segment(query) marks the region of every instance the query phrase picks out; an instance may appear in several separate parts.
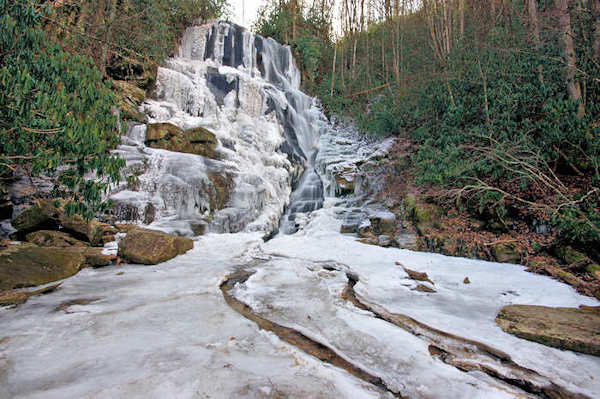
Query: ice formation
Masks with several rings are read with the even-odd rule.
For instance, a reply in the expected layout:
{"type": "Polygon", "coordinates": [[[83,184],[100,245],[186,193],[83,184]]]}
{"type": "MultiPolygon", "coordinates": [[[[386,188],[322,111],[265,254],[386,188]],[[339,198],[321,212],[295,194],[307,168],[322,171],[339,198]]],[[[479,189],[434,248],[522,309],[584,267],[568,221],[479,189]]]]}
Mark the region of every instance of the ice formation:
{"type": "MultiPolygon", "coordinates": [[[[218,138],[217,159],[145,147],[145,125],[132,125],[117,152],[127,160],[127,173],[138,175],[135,186],[122,184],[111,197],[117,205],[116,218],[122,220],[141,220],[149,203],[156,211],[158,220],[153,227],[181,234],[194,235],[194,226],[208,221],[210,232],[258,231],[271,232],[276,228],[290,198],[293,185],[298,187],[285,219],[293,223],[295,212],[306,212],[319,208],[322,203],[322,183],[314,167],[321,132],[330,127],[314,99],[299,91],[300,76],[289,47],[254,34],[234,24],[220,22],[210,25],[190,27],[186,30],[177,56],[168,60],[165,66],[158,69],[155,98],[144,103],[142,108],[150,123],[167,122],[184,129],[203,127],[213,132],[218,138]],[[214,188],[210,176],[232,176],[233,184],[228,201],[222,209],[211,207],[210,193],[214,188]]],[[[293,232],[293,226],[283,228],[293,232]]]]}

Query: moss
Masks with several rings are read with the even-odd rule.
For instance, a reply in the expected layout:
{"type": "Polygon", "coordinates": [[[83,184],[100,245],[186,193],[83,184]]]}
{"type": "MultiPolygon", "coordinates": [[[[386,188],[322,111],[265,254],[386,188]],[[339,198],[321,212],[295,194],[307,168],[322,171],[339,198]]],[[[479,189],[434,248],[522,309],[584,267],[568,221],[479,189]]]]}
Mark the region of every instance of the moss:
{"type": "Polygon", "coordinates": [[[568,265],[584,260],[587,258],[584,254],[573,249],[573,248],[566,246],[556,248],[556,254],[558,258],[568,265]]]}

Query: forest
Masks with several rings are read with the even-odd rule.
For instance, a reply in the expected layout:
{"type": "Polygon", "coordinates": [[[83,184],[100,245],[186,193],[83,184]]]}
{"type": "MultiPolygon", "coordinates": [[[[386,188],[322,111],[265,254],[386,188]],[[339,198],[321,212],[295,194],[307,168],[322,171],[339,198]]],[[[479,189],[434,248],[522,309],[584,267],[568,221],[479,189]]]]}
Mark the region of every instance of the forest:
{"type": "Polygon", "coordinates": [[[262,8],[255,27],[258,32],[292,45],[302,66],[305,89],[319,97],[328,112],[350,116],[366,131],[376,135],[401,137],[411,150],[410,165],[402,174],[413,177],[408,188],[391,176],[390,191],[401,197],[412,189],[425,194],[425,198],[453,216],[446,227],[463,241],[453,247],[472,246],[483,257],[489,250],[481,241],[520,242],[521,262],[529,257],[532,266],[537,255],[568,242],[597,259],[600,239],[600,139],[599,135],[600,1],[505,0],[344,1],[339,4],[339,18],[334,3],[325,0],[312,2],[283,1],[270,3],[262,8]]]}

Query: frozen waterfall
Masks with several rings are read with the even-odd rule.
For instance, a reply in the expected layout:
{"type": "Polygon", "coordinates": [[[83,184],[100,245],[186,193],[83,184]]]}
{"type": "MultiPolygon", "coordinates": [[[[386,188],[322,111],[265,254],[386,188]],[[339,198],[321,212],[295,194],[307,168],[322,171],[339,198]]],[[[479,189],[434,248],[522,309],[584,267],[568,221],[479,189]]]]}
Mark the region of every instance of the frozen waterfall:
{"type": "Polygon", "coordinates": [[[170,151],[167,144],[154,149],[146,135],[147,125],[132,125],[117,151],[127,162],[126,173],[137,177],[114,190],[111,197],[116,204],[115,220],[150,223],[151,227],[182,235],[195,235],[204,230],[215,232],[262,231],[266,233],[276,230],[283,213],[282,231],[294,233],[296,213],[317,210],[323,203],[323,184],[314,167],[321,133],[328,128],[328,122],[314,99],[299,91],[300,75],[289,47],[254,34],[234,24],[219,21],[213,24],[191,27],[186,30],[178,54],[158,69],[156,85],[152,98],[142,105],[148,124],[167,123],[176,126],[184,132],[200,127],[214,133],[217,143],[213,157],[170,151]]]}

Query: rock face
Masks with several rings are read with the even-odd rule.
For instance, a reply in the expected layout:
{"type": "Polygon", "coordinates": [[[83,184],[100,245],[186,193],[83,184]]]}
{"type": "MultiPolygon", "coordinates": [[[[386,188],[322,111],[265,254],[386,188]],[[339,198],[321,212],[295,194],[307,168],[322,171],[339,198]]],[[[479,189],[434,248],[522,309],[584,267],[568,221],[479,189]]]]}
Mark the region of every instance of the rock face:
{"type": "Polygon", "coordinates": [[[193,241],[188,238],[172,236],[161,232],[147,229],[138,228],[130,231],[123,240],[120,241],[118,255],[132,263],[152,265],[164,262],[184,253],[193,248],[193,241]]]}
{"type": "Polygon", "coordinates": [[[104,266],[111,263],[112,257],[107,255],[103,255],[100,248],[78,247],[65,248],[49,247],[38,247],[31,244],[12,245],[0,252],[0,290],[6,290],[39,285],[69,277],[75,274],[82,268],[88,266],[104,266]]]}
{"type": "Polygon", "coordinates": [[[553,308],[540,306],[522,305],[511,305],[503,308],[497,316],[496,323],[505,331],[521,338],[533,341],[549,346],[600,356],[600,316],[600,310],[596,308],[586,308],[582,309],[572,308],[553,308]]]}
{"type": "Polygon", "coordinates": [[[217,138],[213,133],[206,129],[201,127],[185,130],[169,123],[152,123],[147,125],[146,138],[145,144],[150,147],[163,149],[175,152],[187,153],[201,155],[210,158],[216,158],[215,150],[217,146],[217,138]]]}

